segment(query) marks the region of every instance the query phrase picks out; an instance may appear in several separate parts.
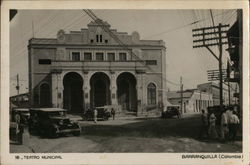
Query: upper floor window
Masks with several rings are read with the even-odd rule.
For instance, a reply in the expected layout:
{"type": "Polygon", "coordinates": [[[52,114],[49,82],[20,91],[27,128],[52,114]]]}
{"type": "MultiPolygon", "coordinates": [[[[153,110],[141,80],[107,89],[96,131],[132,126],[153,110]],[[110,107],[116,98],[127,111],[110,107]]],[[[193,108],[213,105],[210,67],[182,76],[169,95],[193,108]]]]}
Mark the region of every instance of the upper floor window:
{"type": "Polygon", "coordinates": [[[119,61],[126,61],[127,59],[126,53],[119,53],[119,61]]]}
{"type": "Polygon", "coordinates": [[[72,52],[72,61],[80,61],[80,52],[72,52]]]}
{"type": "Polygon", "coordinates": [[[156,88],[155,84],[151,83],[150,83],[147,88],[147,93],[148,105],[155,105],[156,103],[156,88]]]}
{"type": "Polygon", "coordinates": [[[39,64],[46,65],[50,65],[51,63],[51,59],[39,59],[39,64]]]}
{"type": "Polygon", "coordinates": [[[146,60],[145,63],[146,61],[146,65],[157,65],[157,60],[146,60]]]}
{"type": "Polygon", "coordinates": [[[102,42],[102,35],[100,35],[100,42],[102,42]]]}
{"type": "Polygon", "coordinates": [[[96,35],[96,42],[98,42],[102,43],[103,40],[102,35],[96,35]]]}
{"type": "Polygon", "coordinates": [[[107,57],[108,61],[115,61],[115,53],[107,53],[107,57]]]}
{"type": "Polygon", "coordinates": [[[104,54],[102,52],[98,52],[97,54],[96,52],[96,61],[103,61],[104,59],[104,54]]]}
{"type": "Polygon", "coordinates": [[[99,35],[96,35],[96,42],[99,42],[99,35]]]}
{"type": "Polygon", "coordinates": [[[84,55],[84,60],[87,61],[91,61],[92,59],[92,53],[90,52],[85,52],[84,55]]]}

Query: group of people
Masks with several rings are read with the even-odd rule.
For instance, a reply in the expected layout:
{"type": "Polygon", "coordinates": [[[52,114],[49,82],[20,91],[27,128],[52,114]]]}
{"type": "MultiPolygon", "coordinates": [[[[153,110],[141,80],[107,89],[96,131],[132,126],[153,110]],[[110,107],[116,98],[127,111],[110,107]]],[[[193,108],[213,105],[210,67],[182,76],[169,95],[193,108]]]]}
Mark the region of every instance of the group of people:
{"type": "Polygon", "coordinates": [[[237,115],[237,109],[235,108],[234,110],[230,109],[224,109],[222,112],[220,117],[216,116],[214,111],[211,111],[210,114],[206,113],[205,110],[202,110],[202,117],[201,115],[202,122],[202,126],[200,132],[200,138],[216,139],[220,138],[222,142],[229,141],[235,141],[240,122],[239,118],[237,115]]]}

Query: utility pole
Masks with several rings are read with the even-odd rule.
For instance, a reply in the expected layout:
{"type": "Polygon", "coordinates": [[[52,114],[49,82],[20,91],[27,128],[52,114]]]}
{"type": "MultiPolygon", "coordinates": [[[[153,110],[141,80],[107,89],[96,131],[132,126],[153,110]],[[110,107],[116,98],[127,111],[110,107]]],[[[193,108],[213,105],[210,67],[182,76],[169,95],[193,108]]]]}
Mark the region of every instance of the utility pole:
{"type": "Polygon", "coordinates": [[[230,85],[230,82],[228,80],[228,91],[229,101],[229,105],[231,105],[231,94],[230,87],[231,89],[230,85]]]}
{"type": "Polygon", "coordinates": [[[18,107],[19,105],[19,92],[20,88],[19,83],[19,75],[18,73],[16,77],[17,83],[16,87],[17,93],[17,97],[18,107]]]}
{"type": "Polygon", "coordinates": [[[183,88],[182,79],[182,75],[180,78],[180,94],[181,98],[180,96],[181,100],[181,112],[183,115],[183,88]]]}
{"type": "Polygon", "coordinates": [[[197,48],[204,47],[218,60],[219,64],[219,75],[220,101],[220,108],[222,111],[223,107],[223,80],[222,61],[222,52],[223,44],[228,44],[228,42],[227,41],[223,41],[223,39],[227,39],[227,36],[222,34],[227,34],[227,31],[229,31],[224,29],[229,27],[229,25],[222,25],[221,22],[218,26],[214,26],[201,28],[195,29],[192,30],[193,34],[193,37],[196,38],[193,42],[195,44],[193,47],[193,48],[197,48]],[[219,48],[219,57],[214,53],[212,49],[209,48],[212,46],[218,46],[219,48]],[[210,35],[218,35],[218,38],[217,36],[213,37],[210,35]],[[213,29],[213,33],[212,31],[213,29]],[[218,39],[218,43],[217,41],[218,39]]]}

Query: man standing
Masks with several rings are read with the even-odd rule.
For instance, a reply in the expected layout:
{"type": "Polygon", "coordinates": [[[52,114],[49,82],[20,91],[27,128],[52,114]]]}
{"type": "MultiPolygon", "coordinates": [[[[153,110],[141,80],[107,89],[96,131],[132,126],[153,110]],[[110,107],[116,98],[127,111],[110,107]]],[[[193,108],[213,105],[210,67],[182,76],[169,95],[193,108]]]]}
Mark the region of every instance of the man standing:
{"type": "Polygon", "coordinates": [[[228,120],[227,115],[225,110],[223,110],[223,112],[221,116],[221,140],[224,141],[225,139],[226,134],[227,136],[228,130],[228,120]]]}
{"type": "Polygon", "coordinates": [[[111,110],[111,114],[113,118],[114,121],[115,119],[115,111],[113,107],[111,110]]]}
{"type": "Polygon", "coordinates": [[[202,124],[200,132],[200,138],[203,138],[205,134],[206,139],[209,135],[208,132],[208,126],[209,128],[208,123],[208,117],[206,112],[205,114],[205,110],[202,110],[201,121],[202,119],[202,124]]]}
{"type": "Polygon", "coordinates": [[[232,141],[236,141],[235,140],[237,133],[238,126],[240,122],[239,123],[239,119],[237,115],[235,114],[238,112],[234,111],[233,112],[233,113],[230,119],[231,128],[231,132],[230,137],[232,141]]]}
{"type": "Polygon", "coordinates": [[[96,108],[94,108],[94,122],[97,123],[97,118],[98,112],[96,108]]]}

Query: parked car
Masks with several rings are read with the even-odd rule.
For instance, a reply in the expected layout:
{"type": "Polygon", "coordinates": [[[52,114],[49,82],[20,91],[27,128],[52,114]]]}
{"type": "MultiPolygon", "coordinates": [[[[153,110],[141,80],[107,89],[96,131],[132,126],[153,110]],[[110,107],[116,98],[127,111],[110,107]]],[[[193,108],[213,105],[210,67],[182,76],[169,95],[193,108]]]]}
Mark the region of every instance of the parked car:
{"type": "Polygon", "coordinates": [[[162,118],[170,118],[174,116],[178,116],[176,117],[181,118],[181,114],[179,109],[181,108],[178,106],[166,106],[168,107],[164,107],[164,109],[162,113],[162,118]]]}
{"type": "Polygon", "coordinates": [[[17,119],[20,119],[19,123],[20,121],[20,123],[25,125],[28,124],[28,121],[30,117],[30,113],[28,108],[13,108],[11,114],[11,121],[14,122],[18,122],[17,119]]]}
{"type": "Polygon", "coordinates": [[[71,121],[66,115],[66,111],[65,109],[55,108],[31,108],[30,111],[29,129],[31,133],[36,132],[40,134],[41,135],[45,135],[51,137],[58,137],[59,135],[68,134],[72,134],[76,136],[79,136],[81,132],[81,128],[78,124],[78,123],[71,121]]]}
{"type": "MultiPolygon", "coordinates": [[[[110,116],[111,118],[111,109],[106,107],[107,106],[104,106],[100,107],[96,107],[98,113],[97,116],[97,120],[108,120],[109,118],[110,116]]],[[[83,118],[83,119],[89,121],[94,120],[94,111],[91,109],[89,109],[84,113],[83,118]]]]}

